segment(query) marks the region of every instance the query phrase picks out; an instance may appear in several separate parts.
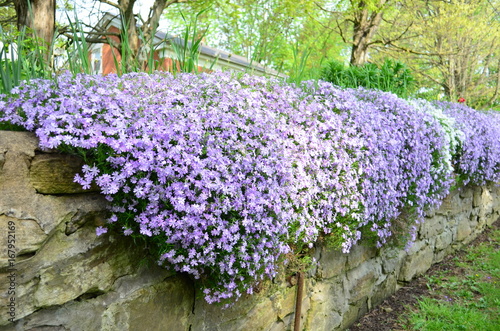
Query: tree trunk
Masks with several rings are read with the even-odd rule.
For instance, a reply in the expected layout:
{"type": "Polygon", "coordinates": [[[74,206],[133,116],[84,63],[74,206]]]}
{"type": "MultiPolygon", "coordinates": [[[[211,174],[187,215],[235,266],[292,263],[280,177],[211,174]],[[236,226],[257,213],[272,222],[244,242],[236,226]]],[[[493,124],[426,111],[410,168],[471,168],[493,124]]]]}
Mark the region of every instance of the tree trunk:
{"type": "MultiPolygon", "coordinates": [[[[140,44],[137,28],[136,20],[133,12],[133,8],[136,0],[120,0],[119,4],[122,17],[122,31],[125,31],[127,45],[124,45],[124,40],[121,40],[122,52],[122,61],[126,61],[126,67],[132,66],[132,63],[134,63],[139,50],[140,44]],[[124,50],[123,47],[129,48],[124,50]]],[[[128,71],[132,68],[127,68],[128,71]]]]}
{"type": "MultiPolygon", "coordinates": [[[[354,11],[353,28],[353,35],[350,64],[354,65],[361,65],[367,62],[368,49],[377,30],[380,25],[382,18],[382,7],[386,4],[387,0],[380,0],[377,5],[378,10],[370,12],[365,1],[359,1],[354,11]]],[[[356,2],[350,1],[354,4],[356,2]]]]}
{"type": "Polygon", "coordinates": [[[14,0],[14,4],[16,12],[18,29],[20,30],[25,26],[32,29],[36,37],[37,37],[43,42],[43,46],[46,48],[45,57],[47,61],[50,52],[49,51],[53,41],[55,26],[55,18],[56,0],[14,0]]]}
{"type": "Polygon", "coordinates": [[[368,50],[368,46],[369,46],[366,39],[361,38],[357,43],[353,43],[351,50],[351,54],[350,63],[352,65],[358,66],[362,65],[367,62],[368,50]]]}
{"type": "Polygon", "coordinates": [[[153,34],[158,26],[162,14],[165,8],[175,3],[181,3],[189,1],[187,0],[155,0],[146,22],[139,28],[134,15],[133,8],[136,0],[118,0],[118,4],[122,17],[122,21],[125,26],[121,29],[126,29],[127,47],[129,49],[124,49],[123,40],[121,40],[122,52],[122,60],[127,61],[126,66],[129,71],[135,64],[142,68],[145,65],[146,59],[140,55],[148,52],[144,51],[149,47],[150,40],[154,37],[153,34]]]}

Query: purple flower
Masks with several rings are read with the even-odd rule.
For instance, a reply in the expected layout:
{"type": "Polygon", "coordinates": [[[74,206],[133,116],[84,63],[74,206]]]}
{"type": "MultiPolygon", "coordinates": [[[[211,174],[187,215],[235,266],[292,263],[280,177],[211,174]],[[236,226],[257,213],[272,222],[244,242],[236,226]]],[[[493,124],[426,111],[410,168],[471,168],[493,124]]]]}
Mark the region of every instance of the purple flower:
{"type": "Polygon", "coordinates": [[[244,292],[251,293],[253,284],[276,274],[278,260],[294,246],[311,246],[322,232],[337,237],[343,251],[348,252],[361,238],[362,231],[367,229],[378,237],[378,247],[392,235],[392,222],[403,214],[409,215],[408,231],[416,238],[414,223],[421,222],[427,209],[437,205],[448,192],[453,182],[453,168],[463,180],[477,183],[499,180],[500,120],[498,114],[476,112],[464,105],[432,104],[417,100],[405,101],[391,94],[362,89],[343,90],[324,82],[305,82],[300,88],[275,79],[225,73],[172,75],[167,73],[94,76],[81,74],[74,77],[67,73],[54,80],[34,80],[20,86],[1,104],[0,121],[7,120],[36,132],[42,148],[59,147],[85,156],[88,163],[74,180],[87,188],[95,183],[110,202],[111,217],[105,227],[96,228],[99,236],[114,227],[126,235],[141,235],[158,248],[159,263],[200,280],[207,302],[234,301],[244,292]]]}
{"type": "Polygon", "coordinates": [[[96,235],[99,236],[103,235],[103,234],[107,233],[108,229],[101,226],[100,226],[96,228],[96,235]]]}

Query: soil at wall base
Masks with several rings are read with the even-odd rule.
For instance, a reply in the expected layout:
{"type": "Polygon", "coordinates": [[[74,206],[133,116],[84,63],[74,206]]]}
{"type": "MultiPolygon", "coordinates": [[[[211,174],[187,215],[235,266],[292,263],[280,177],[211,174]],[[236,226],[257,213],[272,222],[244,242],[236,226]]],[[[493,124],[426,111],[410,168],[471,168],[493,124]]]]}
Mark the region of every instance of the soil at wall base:
{"type": "MultiPolygon", "coordinates": [[[[350,331],[397,331],[406,330],[399,321],[402,314],[408,311],[409,307],[417,304],[417,300],[423,296],[431,296],[425,276],[420,276],[404,286],[393,295],[386,299],[378,306],[364,316],[348,329],[350,331]]],[[[426,276],[431,276],[439,273],[440,270],[447,270],[449,274],[463,275],[463,270],[456,266],[453,260],[456,257],[466,256],[466,251],[462,249],[448,256],[441,262],[434,265],[427,271],[426,276]]],[[[500,229],[500,218],[496,221],[473,241],[469,245],[476,245],[489,240],[489,234],[496,229],[500,229]]]]}

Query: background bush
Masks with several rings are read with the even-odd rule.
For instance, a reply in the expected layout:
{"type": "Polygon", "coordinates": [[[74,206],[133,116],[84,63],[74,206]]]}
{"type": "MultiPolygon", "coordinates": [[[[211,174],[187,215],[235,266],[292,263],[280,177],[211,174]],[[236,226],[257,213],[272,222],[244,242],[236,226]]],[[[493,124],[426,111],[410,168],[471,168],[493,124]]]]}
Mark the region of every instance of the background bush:
{"type": "Polygon", "coordinates": [[[327,63],[323,68],[320,75],[321,80],[327,81],[344,88],[356,88],[361,86],[370,89],[376,89],[387,92],[391,92],[401,97],[409,97],[415,88],[415,81],[408,67],[403,63],[389,59],[386,59],[380,67],[370,62],[360,66],[346,65],[340,61],[332,60],[327,63]]]}

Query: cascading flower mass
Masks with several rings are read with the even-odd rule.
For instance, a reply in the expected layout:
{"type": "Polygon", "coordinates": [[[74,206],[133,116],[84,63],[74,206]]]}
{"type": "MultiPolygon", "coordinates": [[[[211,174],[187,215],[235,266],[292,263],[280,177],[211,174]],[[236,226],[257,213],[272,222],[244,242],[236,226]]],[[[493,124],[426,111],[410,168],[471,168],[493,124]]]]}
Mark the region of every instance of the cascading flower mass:
{"type": "Polygon", "coordinates": [[[274,79],[218,72],[214,73],[172,75],[167,73],[96,76],[64,74],[53,80],[34,80],[15,89],[1,101],[0,120],[23,126],[37,134],[42,148],[61,148],[80,153],[87,163],[75,180],[86,188],[95,183],[110,202],[111,215],[107,226],[96,229],[99,236],[112,227],[127,235],[143,237],[154,246],[159,263],[200,280],[207,302],[233,301],[246,292],[250,294],[256,281],[275,276],[279,259],[291,250],[291,246],[313,245],[323,233],[335,237],[345,253],[359,240],[363,229],[369,229],[378,239],[376,244],[383,245],[391,235],[392,222],[404,213],[410,228],[423,220],[427,208],[436,206],[449,191],[455,175],[472,184],[500,180],[500,117],[498,113],[482,113],[458,104],[434,104],[421,100],[404,101],[389,93],[360,89],[341,89],[325,82],[305,82],[299,87],[274,79]]]}

